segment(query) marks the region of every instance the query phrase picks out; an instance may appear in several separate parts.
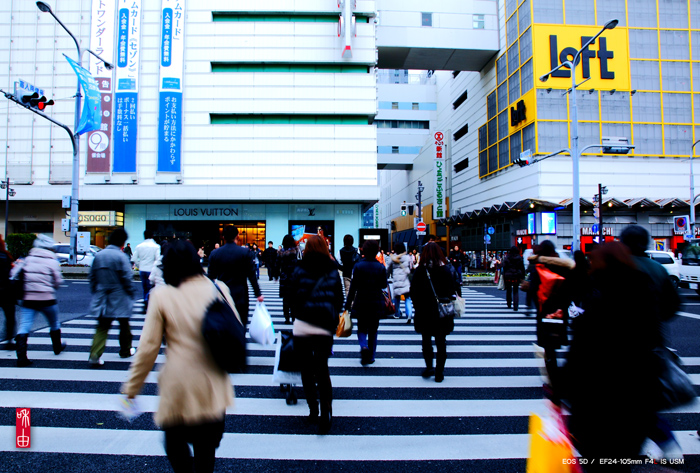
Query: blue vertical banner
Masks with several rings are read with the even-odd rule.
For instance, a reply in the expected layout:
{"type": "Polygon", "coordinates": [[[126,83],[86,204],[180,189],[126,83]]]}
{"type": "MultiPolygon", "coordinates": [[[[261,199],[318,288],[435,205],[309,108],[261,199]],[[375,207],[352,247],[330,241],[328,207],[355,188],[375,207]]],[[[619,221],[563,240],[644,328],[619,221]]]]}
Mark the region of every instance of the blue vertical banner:
{"type": "Polygon", "coordinates": [[[181,156],[183,96],[184,53],[185,0],[162,0],[161,35],[159,101],[158,155],[157,172],[174,173],[181,173],[181,156]]]}
{"type": "Polygon", "coordinates": [[[114,152],[113,173],[135,173],[137,169],[138,109],[138,95],[140,60],[140,35],[142,13],[141,8],[142,0],[118,0],[117,53],[116,92],[114,102],[114,137],[113,146],[114,152]]]}
{"type": "Polygon", "coordinates": [[[102,113],[101,104],[101,93],[98,84],[90,72],[64,54],[64,56],[75,72],[77,76],[85,98],[77,130],[73,131],[76,136],[90,131],[100,130],[102,113]]]}

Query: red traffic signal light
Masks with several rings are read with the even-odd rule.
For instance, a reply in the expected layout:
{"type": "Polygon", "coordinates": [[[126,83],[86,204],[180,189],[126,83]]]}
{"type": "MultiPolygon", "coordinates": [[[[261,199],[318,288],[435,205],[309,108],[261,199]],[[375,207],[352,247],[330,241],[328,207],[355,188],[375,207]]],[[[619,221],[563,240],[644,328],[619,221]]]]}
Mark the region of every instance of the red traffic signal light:
{"type": "Polygon", "coordinates": [[[54,105],[54,100],[49,100],[44,96],[40,96],[36,91],[31,95],[25,95],[21,97],[21,102],[29,107],[41,111],[43,111],[47,108],[45,107],[54,105]]]}
{"type": "Polygon", "coordinates": [[[517,158],[513,160],[513,164],[516,164],[520,166],[521,167],[528,166],[530,163],[528,159],[518,158],[517,158]]]}

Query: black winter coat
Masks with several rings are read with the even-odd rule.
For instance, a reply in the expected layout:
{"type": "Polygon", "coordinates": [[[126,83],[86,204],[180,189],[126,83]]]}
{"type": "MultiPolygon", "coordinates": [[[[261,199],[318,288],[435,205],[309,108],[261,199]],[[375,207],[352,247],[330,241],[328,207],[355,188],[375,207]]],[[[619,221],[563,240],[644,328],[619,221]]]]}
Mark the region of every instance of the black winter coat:
{"type": "Polygon", "coordinates": [[[504,278],[510,281],[518,281],[524,278],[525,274],[525,270],[523,257],[521,255],[513,256],[507,254],[503,259],[502,263],[503,273],[504,278]]]}
{"type": "Polygon", "coordinates": [[[374,259],[364,258],[355,265],[348,296],[345,306],[345,310],[351,310],[351,316],[357,320],[359,333],[372,333],[378,329],[380,319],[384,317],[385,313],[384,295],[381,290],[388,286],[385,266],[374,259]]]}
{"type": "Polygon", "coordinates": [[[297,319],[332,332],[336,331],[343,306],[344,291],[342,285],[340,276],[337,270],[335,261],[324,257],[305,257],[294,271],[289,284],[292,296],[292,316],[297,319]]]}
{"type": "Polygon", "coordinates": [[[446,298],[455,299],[455,294],[461,294],[461,288],[455,279],[449,265],[440,266],[430,270],[430,281],[428,277],[428,271],[424,265],[420,265],[415,271],[411,285],[411,295],[415,312],[414,324],[416,332],[427,335],[450,334],[454,328],[454,320],[450,318],[440,318],[435,292],[438,298],[446,298]],[[436,292],[431,287],[431,281],[436,292]]]}
{"type": "Polygon", "coordinates": [[[299,257],[300,257],[299,249],[296,247],[292,248],[284,249],[277,253],[277,265],[280,271],[279,280],[279,296],[283,298],[288,297],[293,294],[293,291],[290,282],[294,271],[297,267],[300,261],[299,257]]]}
{"type": "Polygon", "coordinates": [[[578,441],[577,448],[589,459],[602,450],[612,458],[629,457],[638,453],[641,443],[655,424],[655,404],[659,391],[653,349],[663,343],[657,315],[658,302],[651,278],[641,271],[619,265],[593,272],[591,281],[593,289],[585,295],[581,304],[586,311],[573,321],[571,346],[563,372],[564,397],[570,401],[571,409],[570,431],[578,441]]]}
{"type": "Polygon", "coordinates": [[[253,261],[253,253],[246,248],[239,246],[234,243],[228,243],[223,246],[213,251],[210,255],[209,260],[208,277],[213,280],[217,279],[223,281],[229,288],[233,300],[237,307],[248,307],[249,304],[247,279],[252,285],[255,296],[259,297],[261,293],[255,273],[255,267],[253,261]]]}
{"type": "Polygon", "coordinates": [[[345,246],[339,250],[340,258],[340,268],[343,273],[343,277],[350,278],[352,277],[352,274],[355,264],[360,261],[360,255],[357,249],[353,246],[345,246]]]}

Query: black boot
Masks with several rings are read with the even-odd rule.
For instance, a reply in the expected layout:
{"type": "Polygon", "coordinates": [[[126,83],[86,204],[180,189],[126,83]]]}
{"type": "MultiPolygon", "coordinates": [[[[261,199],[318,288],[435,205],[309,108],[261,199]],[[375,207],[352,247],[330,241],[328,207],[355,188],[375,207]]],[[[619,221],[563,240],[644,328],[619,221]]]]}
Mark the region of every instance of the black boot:
{"type": "MultiPolygon", "coordinates": [[[[307,418],[307,422],[313,424],[317,424],[319,421],[319,412],[318,401],[315,399],[310,401],[307,397],[307,402],[310,412],[307,418]]],[[[291,390],[292,389],[290,385],[291,390]]]]}
{"type": "Polygon", "coordinates": [[[27,344],[28,334],[22,334],[15,337],[16,344],[17,362],[17,367],[25,367],[31,365],[32,363],[27,357],[27,344]]]}
{"type": "Polygon", "coordinates": [[[424,360],[427,367],[422,371],[421,376],[426,379],[431,377],[435,374],[435,370],[433,368],[433,355],[432,351],[428,354],[424,352],[424,360]]]}
{"type": "Polygon", "coordinates": [[[446,360],[446,357],[442,357],[438,354],[436,361],[435,378],[435,382],[442,382],[444,379],[444,368],[446,360]]]}
{"type": "Polygon", "coordinates": [[[52,342],[53,350],[56,355],[60,354],[66,347],[66,343],[61,343],[61,330],[60,329],[56,330],[50,330],[50,337],[52,342]]]}
{"type": "Polygon", "coordinates": [[[321,413],[319,423],[319,427],[318,431],[319,435],[324,435],[328,433],[331,427],[332,421],[332,406],[330,402],[323,402],[321,405],[321,413]]]}

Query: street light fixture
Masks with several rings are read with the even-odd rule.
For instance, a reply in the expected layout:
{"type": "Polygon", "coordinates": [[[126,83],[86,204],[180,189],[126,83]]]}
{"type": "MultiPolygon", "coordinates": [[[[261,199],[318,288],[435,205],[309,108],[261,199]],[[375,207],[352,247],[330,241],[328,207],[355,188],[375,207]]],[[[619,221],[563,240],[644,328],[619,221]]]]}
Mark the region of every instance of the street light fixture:
{"type": "Polygon", "coordinates": [[[607,22],[601,30],[596,35],[592,37],[573,55],[572,60],[563,62],[550,71],[539,78],[540,82],[546,82],[553,73],[563,67],[568,67],[571,71],[572,85],[570,90],[571,94],[570,104],[569,108],[571,117],[570,130],[571,140],[570,149],[570,153],[572,157],[573,171],[573,242],[572,251],[579,250],[581,246],[580,231],[580,200],[579,177],[579,161],[580,157],[578,147],[578,121],[576,101],[576,87],[581,84],[576,84],[576,75],[575,68],[580,56],[581,52],[594,42],[605,30],[613,30],[618,24],[618,19],[614,19],[607,22]]]}
{"type": "MultiPolygon", "coordinates": [[[[74,265],[77,261],[77,238],[79,215],[79,161],[80,137],[76,135],[74,140],[72,168],[71,209],[70,230],[70,263],[74,265]]],[[[78,56],[77,61],[78,65],[82,67],[82,56],[85,50],[104,63],[105,67],[110,71],[114,66],[89,49],[82,49],[78,41],[72,33],[60,20],[53,12],[50,6],[46,3],[42,1],[37,1],[36,4],[38,9],[42,12],[50,14],[56,21],[69,35],[73,40],[77,49],[78,56]]],[[[74,130],[77,132],[79,125],[81,105],[81,98],[80,81],[78,80],[77,88],[75,98],[75,109],[74,130]]]]}

